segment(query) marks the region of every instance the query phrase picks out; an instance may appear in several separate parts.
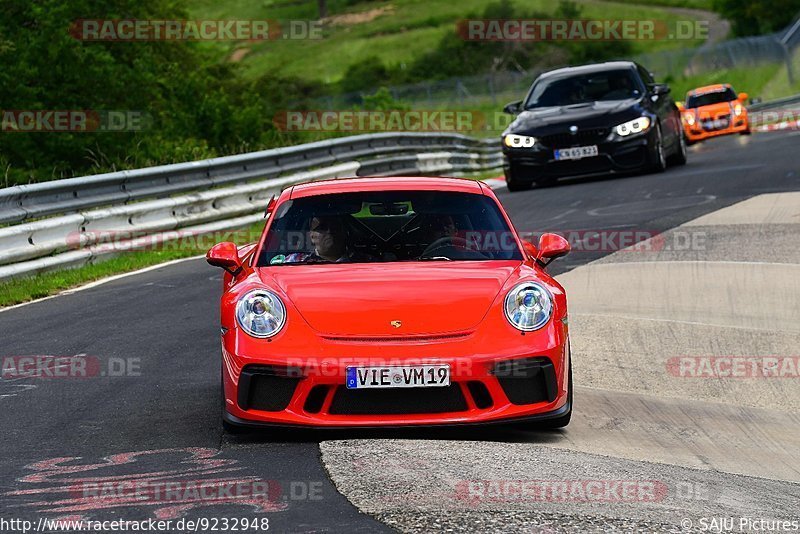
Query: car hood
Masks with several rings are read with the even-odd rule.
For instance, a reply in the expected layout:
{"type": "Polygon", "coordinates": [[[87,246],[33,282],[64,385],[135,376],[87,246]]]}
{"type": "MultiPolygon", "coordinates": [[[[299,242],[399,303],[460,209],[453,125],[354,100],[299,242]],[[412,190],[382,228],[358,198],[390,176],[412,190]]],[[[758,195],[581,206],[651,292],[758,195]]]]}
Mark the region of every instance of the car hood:
{"type": "Polygon", "coordinates": [[[642,115],[641,99],[629,99],[620,101],[596,102],[567,106],[539,108],[521,112],[509,126],[505,133],[513,133],[527,135],[546,135],[550,133],[562,132],[572,125],[580,127],[599,128],[608,128],[642,115]]]}
{"type": "Polygon", "coordinates": [[[322,335],[345,336],[400,336],[442,334],[469,331],[479,324],[492,305],[505,282],[520,265],[520,261],[461,261],[457,262],[419,262],[401,263],[282,266],[259,268],[258,275],[266,285],[276,285],[286,296],[310,326],[322,335]]]}

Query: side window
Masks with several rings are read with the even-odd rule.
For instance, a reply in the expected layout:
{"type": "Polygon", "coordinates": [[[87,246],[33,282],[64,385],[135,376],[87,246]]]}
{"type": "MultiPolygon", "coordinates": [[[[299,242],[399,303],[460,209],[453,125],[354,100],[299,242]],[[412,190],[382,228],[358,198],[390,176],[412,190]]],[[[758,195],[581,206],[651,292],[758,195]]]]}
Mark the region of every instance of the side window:
{"type": "Polygon", "coordinates": [[[643,82],[648,86],[656,82],[654,80],[648,71],[638,64],[637,69],[639,74],[643,82]]]}

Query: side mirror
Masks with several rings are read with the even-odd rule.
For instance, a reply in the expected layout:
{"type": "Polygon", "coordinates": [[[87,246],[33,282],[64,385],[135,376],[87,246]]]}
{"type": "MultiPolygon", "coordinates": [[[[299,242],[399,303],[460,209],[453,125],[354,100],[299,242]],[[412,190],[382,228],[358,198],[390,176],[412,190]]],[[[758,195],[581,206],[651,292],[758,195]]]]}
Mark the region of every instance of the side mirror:
{"type": "Polygon", "coordinates": [[[516,101],[508,104],[504,106],[503,111],[508,114],[515,115],[519,113],[522,101],[516,101]]]}
{"type": "Polygon", "coordinates": [[[532,260],[536,260],[539,256],[539,252],[534,244],[529,241],[523,241],[523,247],[524,251],[528,257],[532,260]]]}
{"type": "Polygon", "coordinates": [[[571,249],[569,242],[563,237],[557,234],[549,233],[545,233],[540,237],[538,249],[539,250],[538,257],[539,261],[543,262],[545,265],[556,258],[561,257],[569,253],[571,249]],[[549,260],[545,262],[542,260],[549,260]]]}
{"type": "Polygon", "coordinates": [[[676,106],[679,111],[683,111],[687,108],[685,108],[685,103],[683,102],[676,102],[676,106]]]}
{"type": "Polygon", "coordinates": [[[206,254],[206,259],[209,264],[223,269],[233,275],[236,275],[242,268],[241,261],[238,254],[238,248],[233,242],[222,242],[212,247],[206,254]]]}
{"type": "Polygon", "coordinates": [[[743,103],[747,101],[749,97],[748,93],[744,92],[740,92],[737,97],[739,101],[743,103]]]}
{"type": "Polygon", "coordinates": [[[653,95],[657,96],[661,96],[669,94],[671,90],[667,84],[653,84],[651,87],[651,91],[653,95]]]}

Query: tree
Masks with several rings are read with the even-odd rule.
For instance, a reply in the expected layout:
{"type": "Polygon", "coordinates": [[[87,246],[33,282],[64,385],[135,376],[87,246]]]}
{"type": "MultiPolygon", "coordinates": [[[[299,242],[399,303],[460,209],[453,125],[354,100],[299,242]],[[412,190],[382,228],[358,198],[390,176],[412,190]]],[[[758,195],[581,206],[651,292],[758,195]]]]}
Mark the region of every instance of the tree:
{"type": "Polygon", "coordinates": [[[776,32],[782,29],[792,22],[800,13],[800,0],[714,0],[713,5],[714,9],[731,22],[734,35],[739,36],[746,36],[766,34],[776,32]]]}

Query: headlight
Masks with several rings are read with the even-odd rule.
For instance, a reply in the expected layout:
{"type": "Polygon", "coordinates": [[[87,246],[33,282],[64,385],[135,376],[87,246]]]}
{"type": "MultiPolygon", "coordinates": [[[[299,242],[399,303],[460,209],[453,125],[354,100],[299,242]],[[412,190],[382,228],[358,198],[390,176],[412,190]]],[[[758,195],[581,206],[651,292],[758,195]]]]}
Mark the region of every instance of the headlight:
{"type": "Polygon", "coordinates": [[[509,134],[504,137],[503,141],[506,146],[513,148],[530,148],[534,146],[537,140],[533,137],[513,134],[509,134]]]}
{"type": "Polygon", "coordinates": [[[618,135],[623,137],[634,134],[640,133],[647,130],[650,126],[651,122],[649,118],[645,116],[626,122],[615,127],[614,130],[618,135]]]}
{"type": "Polygon", "coordinates": [[[742,105],[738,103],[737,102],[734,106],[733,111],[734,111],[734,115],[738,116],[742,114],[744,110],[742,105]]]}
{"type": "Polygon", "coordinates": [[[262,338],[270,337],[278,333],[285,324],[286,314],[284,305],[278,296],[269,291],[260,289],[248,292],[239,299],[236,308],[236,316],[238,323],[245,332],[253,337],[262,338]]]}
{"type": "Polygon", "coordinates": [[[509,322],[516,328],[523,331],[531,331],[539,329],[547,323],[552,315],[553,307],[552,297],[547,289],[535,282],[526,282],[517,285],[511,289],[505,299],[504,306],[505,315],[509,322]]]}
{"type": "Polygon", "coordinates": [[[688,112],[690,113],[685,113],[684,112],[683,117],[686,123],[690,126],[694,125],[695,123],[695,118],[694,113],[688,112]]]}

